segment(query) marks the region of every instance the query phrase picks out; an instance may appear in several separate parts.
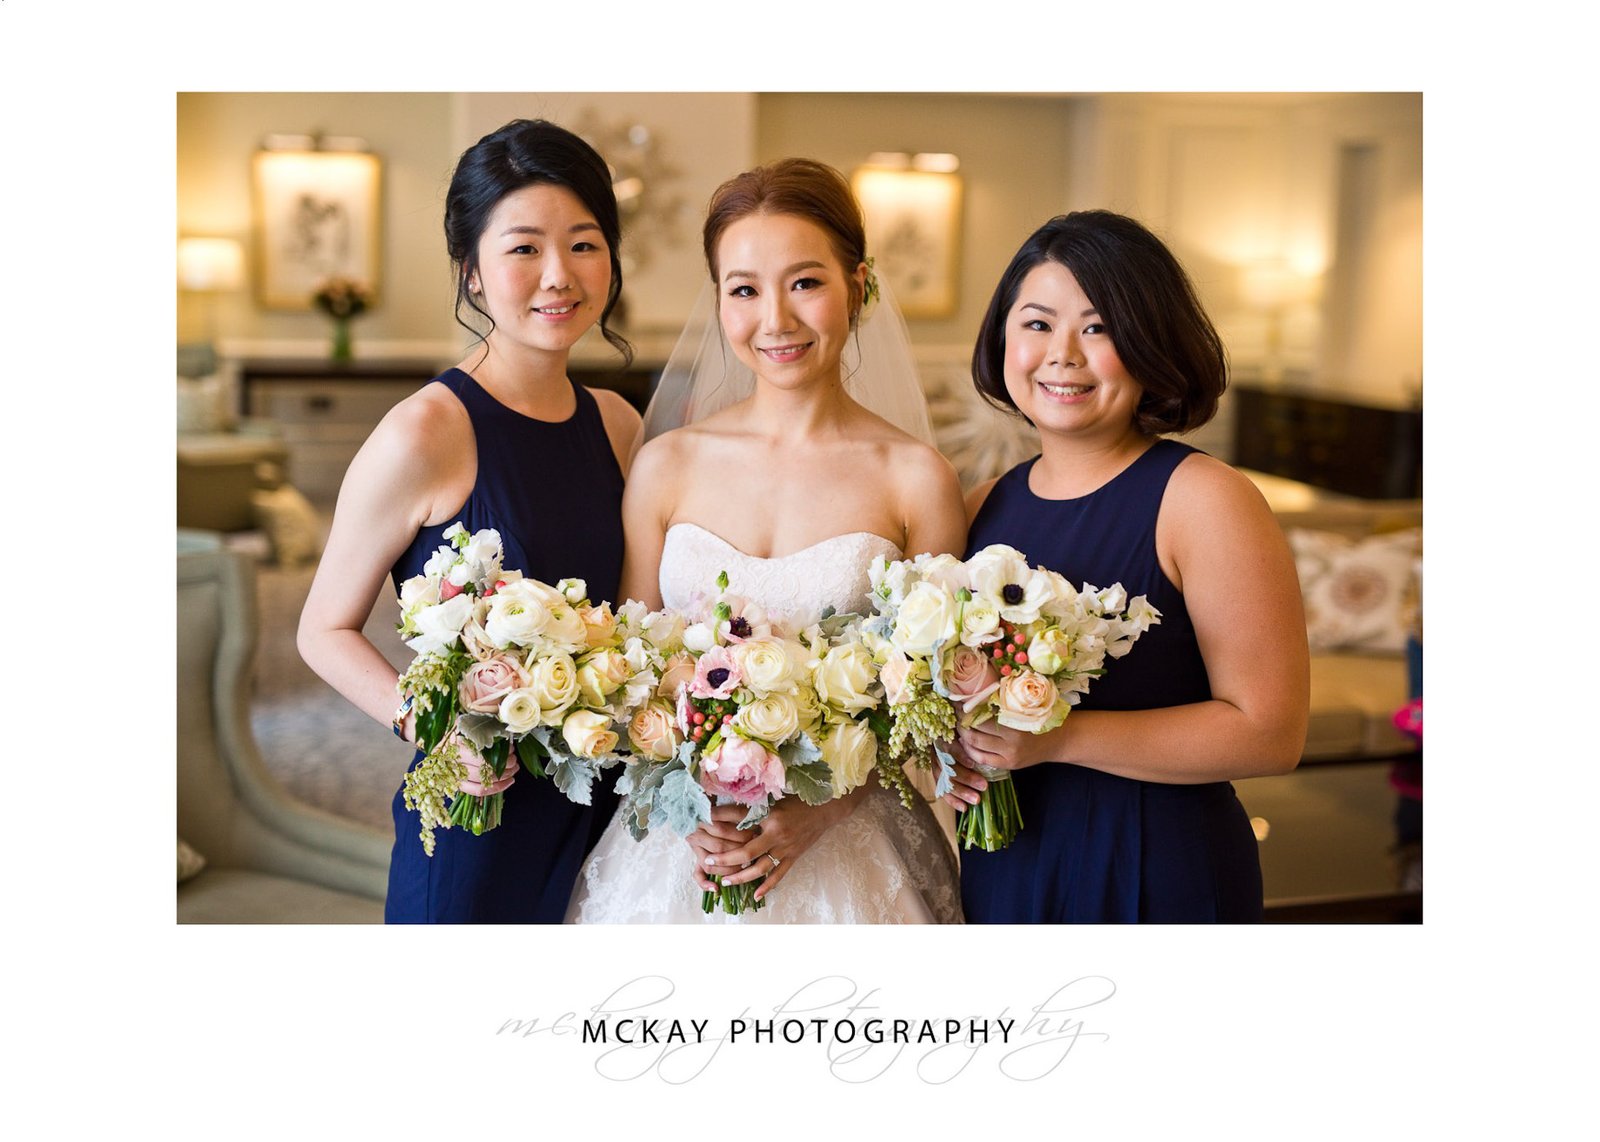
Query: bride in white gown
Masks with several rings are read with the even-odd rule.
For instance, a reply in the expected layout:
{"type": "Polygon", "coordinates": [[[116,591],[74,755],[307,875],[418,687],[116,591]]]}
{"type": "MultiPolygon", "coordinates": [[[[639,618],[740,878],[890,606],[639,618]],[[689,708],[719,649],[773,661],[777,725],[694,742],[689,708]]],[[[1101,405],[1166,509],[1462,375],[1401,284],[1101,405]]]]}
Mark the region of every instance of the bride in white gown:
{"type": "MultiPolygon", "coordinates": [[[[685,607],[726,571],[730,590],[776,612],[815,616],[827,607],[866,613],[870,562],[924,552],[962,552],[965,517],[955,470],[933,448],[898,314],[886,303],[869,324],[884,323],[876,336],[856,338],[857,319],[872,294],[860,211],[843,177],[830,167],[804,160],[787,160],[740,175],[717,190],[705,227],[705,246],[717,303],[703,346],[685,378],[669,366],[645,422],[646,442],[633,463],[623,508],[627,542],[621,593],[653,606],[685,607]],[[867,406],[913,428],[921,441],[867,406]]],[[[945,923],[961,921],[955,849],[924,802],[908,810],[873,778],[849,795],[815,807],[785,796],[756,830],[738,831],[743,806],[723,806],[687,842],[661,827],[636,843],[617,815],[584,865],[568,912],[568,922],[945,923]],[[733,885],[759,879],[763,908],[733,916],[700,907],[709,872],[733,885]]]]}

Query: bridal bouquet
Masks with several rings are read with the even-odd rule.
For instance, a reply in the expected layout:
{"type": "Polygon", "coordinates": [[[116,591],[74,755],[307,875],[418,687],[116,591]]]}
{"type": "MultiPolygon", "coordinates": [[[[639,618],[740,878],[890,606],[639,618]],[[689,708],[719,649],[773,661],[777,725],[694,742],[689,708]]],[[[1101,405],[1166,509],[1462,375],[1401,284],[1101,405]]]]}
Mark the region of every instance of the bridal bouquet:
{"type": "Polygon", "coordinates": [[[590,603],[583,580],[567,579],[551,586],[504,567],[500,535],[492,529],[469,534],[458,521],[443,533],[451,545],[439,547],[420,574],[401,585],[399,631],[416,656],[397,685],[416,702],[416,738],[426,757],[405,776],[404,804],[420,813],[423,848],[432,856],[435,827],[463,826],[477,835],[500,824],[506,780],[525,767],[536,776],[548,776],[574,803],[589,804],[597,772],[617,761],[618,730],[655,689],[658,661],[607,605],[590,603]]]}
{"type": "MultiPolygon", "coordinates": [[[[1020,551],[993,544],[963,562],[947,555],[879,563],[870,570],[876,613],[864,629],[879,661],[889,727],[888,753],[937,769],[936,796],[949,791],[955,763],[947,748],[959,724],[979,725],[993,718],[1006,727],[1040,734],[1058,728],[1111,658],[1121,658],[1160,616],[1143,595],[1130,600],[1120,583],[1101,590],[1085,583],[1080,591],[1054,571],[1030,565],[1020,551]]],[[[1024,824],[1009,771],[979,766],[988,783],[978,803],[963,813],[958,833],[963,847],[997,851],[1011,842],[1024,824]]]]}
{"type": "MultiPolygon", "coordinates": [[[[659,825],[685,837],[711,818],[712,799],[748,808],[739,829],[754,827],[780,798],[789,793],[814,806],[855,789],[877,763],[877,738],[859,718],[879,704],[871,653],[857,640],[858,618],[831,614],[801,630],[729,591],[725,572],[717,579],[718,593],[681,614],[661,612],[635,620],[662,665],[653,695],[632,717],[627,731],[633,751],[618,782],[630,832],[637,841],[659,825]]],[[[717,891],[703,893],[702,908],[736,914],[763,906],[752,896],[760,881],[724,888],[716,876],[717,891]]]]}

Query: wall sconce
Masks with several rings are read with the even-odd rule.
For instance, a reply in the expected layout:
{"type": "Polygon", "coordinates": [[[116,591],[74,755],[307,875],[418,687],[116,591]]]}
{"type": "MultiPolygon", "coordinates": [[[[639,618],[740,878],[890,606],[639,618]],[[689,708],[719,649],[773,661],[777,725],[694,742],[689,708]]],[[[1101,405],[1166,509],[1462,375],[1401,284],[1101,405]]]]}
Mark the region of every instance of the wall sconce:
{"type": "Polygon", "coordinates": [[[955,315],[958,301],[961,185],[958,156],[946,153],[874,152],[852,175],[852,187],[864,210],[869,250],[877,268],[891,285],[906,318],[945,318],[955,315]]]}

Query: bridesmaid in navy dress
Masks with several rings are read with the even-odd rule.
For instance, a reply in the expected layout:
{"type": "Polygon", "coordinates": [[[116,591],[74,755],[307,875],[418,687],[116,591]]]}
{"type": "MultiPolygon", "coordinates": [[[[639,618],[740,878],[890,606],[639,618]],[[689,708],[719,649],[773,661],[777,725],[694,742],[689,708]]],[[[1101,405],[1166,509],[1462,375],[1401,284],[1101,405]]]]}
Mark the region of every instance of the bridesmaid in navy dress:
{"type": "MultiPolygon", "coordinates": [[[[1159,239],[1131,218],[1101,210],[1056,217],[1032,235],[1011,261],[990,303],[974,353],[974,377],[981,394],[1039,428],[1042,453],[970,495],[969,555],[990,544],[1007,544],[1077,584],[1124,584],[1130,596],[1145,594],[1163,617],[1124,658],[1115,660],[1057,732],[1035,736],[991,724],[958,731],[960,750],[972,761],[1013,771],[1024,827],[1012,845],[996,853],[962,852],[963,905],[968,923],[1248,922],[1262,918],[1262,883],[1254,833],[1229,781],[1291,770],[1303,749],[1308,716],[1309,664],[1301,599],[1292,558],[1265,501],[1246,477],[1202,452],[1157,434],[1190,431],[1212,417],[1227,377],[1224,350],[1183,269],[1159,239]]],[[[976,802],[984,778],[962,765],[950,802],[959,809],[976,802]]]]}
{"type": "MultiPolygon", "coordinates": [[[[606,324],[621,290],[619,214],[604,160],[580,138],[549,122],[516,120],[486,136],[462,155],[447,193],[444,229],[457,284],[456,319],[481,337],[466,359],[391,409],[352,462],[340,492],[330,536],[301,618],[298,647],[308,664],[351,701],[409,742],[415,740],[415,714],[396,692],[397,673],[361,631],[387,577],[396,585],[419,572],[451,523],[500,531],[506,566],[547,582],[581,576],[595,602],[616,599],[623,551],[620,504],[628,453],[640,422],[638,414],[615,392],[582,389],[566,375],[571,347],[598,321],[605,339],[630,360],[631,348],[606,324]]],[[[592,808],[574,805],[547,780],[516,778],[512,766],[488,791],[506,790],[502,825],[477,837],[461,829],[441,830],[431,859],[421,849],[419,820],[395,792],[395,832],[385,916],[388,923],[561,922],[581,861],[615,806],[600,781],[592,808]]]]}

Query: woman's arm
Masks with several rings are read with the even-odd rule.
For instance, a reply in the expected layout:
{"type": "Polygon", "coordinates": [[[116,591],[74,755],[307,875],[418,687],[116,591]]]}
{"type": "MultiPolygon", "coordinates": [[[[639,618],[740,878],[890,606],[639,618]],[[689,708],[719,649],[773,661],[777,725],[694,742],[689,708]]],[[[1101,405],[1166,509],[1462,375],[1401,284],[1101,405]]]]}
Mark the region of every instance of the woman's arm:
{"type": "Polygon", "coordinates": [[[954,468],[944,456],[931,447],[919,445],[904,459],[895,457],[895,466],[901,477],[900,492],[906,539],[904,551],[908,559],[924,553],[963,555],[966,541],[967,519],[958,476],[954,468]]]}
{"type": "Polygon", "coordinates": [[[392,565],[436,511],[452,511],[469,492],[477,457],[465,409],[453,397],[443,400],[426,390],[392,408],[355,456],[341,486],[331,531],[300,619],[296,643],[303,658],[314,671],[353,704],[384,725],[389,725],[398,705],[396,669],[361,632],[392,565]]]}
{"type": "Polygon", "coordinates": [[[1261,495],[1245,477],[1210,457],[1194,456],[1180,464],[1170,482],[1157,525],[1157,551],[1168,577],[1182,589],[1211,685],[1210,701],[1161,709],[1121,712],[1088,710],[1071,714],[1057,732],[1036,736],[991,725],[959,732],[962,746],[971,759],[1010,770],[1048,761],[1065,761],[1132,778],[1169,783],[1197,783],[1285,773],[1294,768],[1303,750],[1309,715],[1309,660],[1300,590],[1293,561],[1281,531],[1261,495]]]}
{"type": "Polygon", "coordinates": [[[675,432],[650,441],[635,456],[624,490],[622,508],[625,548],[619,592],[623,600],[634,599],[655,610],[662,606],[659,582],[660,560],[671,512],[676,500],[677,481],[688,466],[675,432]]]}
{"type": "Polygon", "coordinates": [[[642,424],[642,418],[638,412],[621,394],[609,389],[587,388],[597,403],[608,438],[624,478],[628,476],[634,449],[635,439],[642,424]]]}

